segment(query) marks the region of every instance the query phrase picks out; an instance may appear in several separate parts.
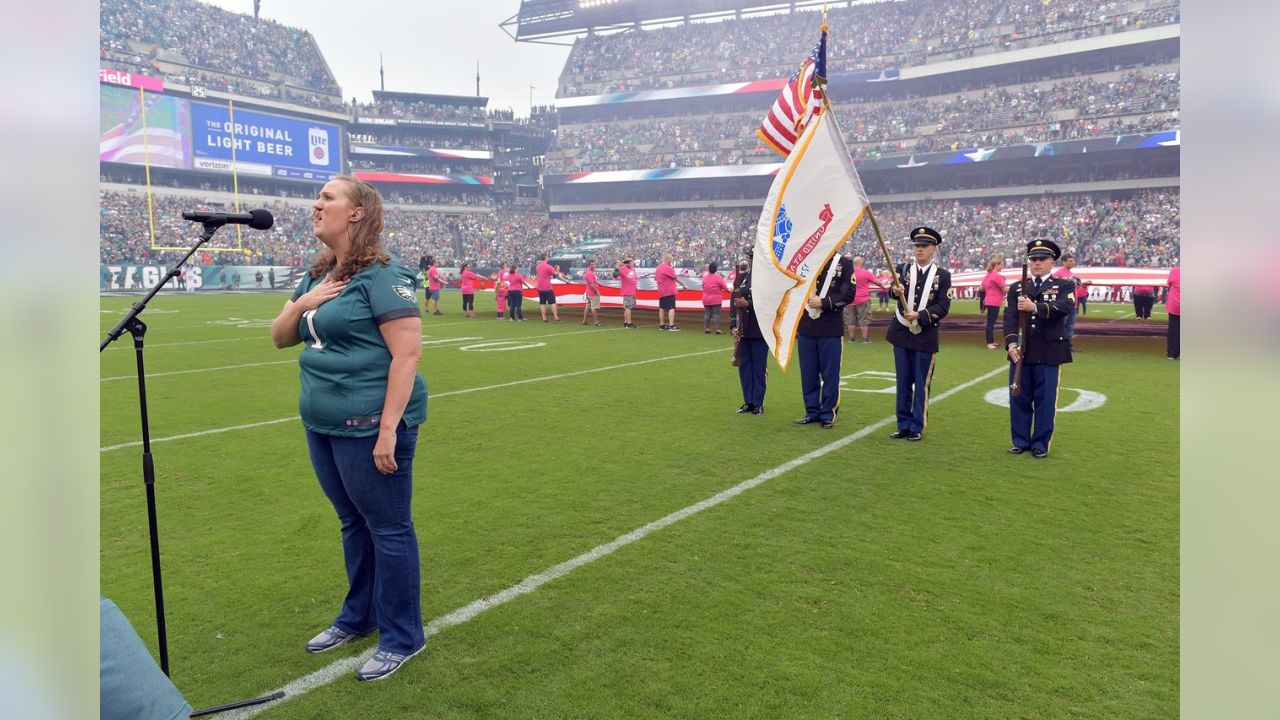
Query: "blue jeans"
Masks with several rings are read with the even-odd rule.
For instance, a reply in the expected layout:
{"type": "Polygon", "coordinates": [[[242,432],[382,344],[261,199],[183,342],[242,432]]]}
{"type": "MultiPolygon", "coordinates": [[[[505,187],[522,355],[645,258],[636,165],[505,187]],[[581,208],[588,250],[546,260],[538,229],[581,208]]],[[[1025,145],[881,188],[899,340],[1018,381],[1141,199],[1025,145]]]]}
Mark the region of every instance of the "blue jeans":
{"type": "Polygon", "coordinates": [[[515,320],[524,320],[522,309],[523,293],[519,290],[509,290],[507,296],[507,306],[510,319],[515,320]]]}
{"type": "Polygon", "coordinates": [[[1074,328],[1079,308],[1073,304],[1071,313],[1067,316],[1065,325],[1068,341],[1073,343],[1074,333],[1074,328]]]}
{"type": "Polygon", "coordinates": [[[425,643],[420,600],[419,548],[411,513],[413,459],[417,441],[417,426],[409,428],[402,422],[397,432],[395,459],[399,469],[391,475],[382,475],[374,465],[372,452],[378,436],[342,437],[306,431],[312,463],[323,491],[332,503],[341,522],[341,532],[349,590],[334,624],[344,631],[361,634],[379,629],[379,649],[399,654],[411,654],[425,643]]]}

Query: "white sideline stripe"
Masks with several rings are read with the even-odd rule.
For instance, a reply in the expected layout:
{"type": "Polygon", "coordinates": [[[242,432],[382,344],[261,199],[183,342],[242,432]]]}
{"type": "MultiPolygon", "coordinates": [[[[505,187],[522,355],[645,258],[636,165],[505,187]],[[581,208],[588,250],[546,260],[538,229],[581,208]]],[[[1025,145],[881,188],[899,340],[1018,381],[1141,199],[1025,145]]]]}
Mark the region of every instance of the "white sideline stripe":
{"type": "Polygon", "coordinates": [[[442,397],[496,389],[549,380],[553,380],[654,363],[724,352],[724,348],[650,359],[554,375],[508,382],[494,385],[450,391],[438,394],[432,397],[442,397]]]}
{"type": "MultiPolygon", "coordinates": [[[[191,369],[156,373],[146,373],[147,379],[169,376],[215,371],[292,363],[297,363],[296,359],[271,361],[233,365],[191,369]]],[[[136,371],[134,374],[102,378],[100,382],[128,379],[137,379],[136,371]]]]}
{"type": "MultiPolygon", "coordinates": [[[[226,432],[236,430],[247,429],[280,423],[298,419],[297,415],[289,417],[246,424],[213,429],[159,438],[152,438],[151,443],[155,443],[182,439],[226,432]]],[[[141,440],[107,446],[99,448],[101,453],[128,447],[142,446],[141,440]]]]}
{"type": "MultiPolygon", "coordinates": [[[[147,349],[159,347],[177,346],[231,342],[254,340],[263,340],[263,335],[255,335],[247,337],[203,340],[148,344],[144,344],[147,349]]],[[[127,333],[107,348],[108,351],[123,347],[132,348],[132,343],[126,340],[127,333]]]]}
{"type": "MultiPolygon", "coordinates": [[[[269,337],[256,334],[248,337],[187,341],[180,341],[164,343],[146,344],[147,348],[193,345],[253,340],[264,340],[269,341],[269,337]]],[[[475,321],[460,321],[452,323],[430,324],[424,323],[423,330],[456,325],[470,324],[475,321]]],[[[130,348],[132,343],[122,342],[128,337],[127,334],[122,336],[120,340],[107,347],[109,351],[123,345],[130,348]]],[[[208,327],[208,325],[200,325],[198,326],[184,326],[185,328],[208,327]]],[[[248,329],[261,330],[261,327],[247,327],[241,329],[248,329]]],[[[105,333],[108,328],[101,330],[105,333]]]]}
{"type": "MultiPolygon", "coordinates": [[[[148,373],[147,378],[159,377],[254,367],[264,366],[296,362],[296,358],[290,360],[262,362],[182,370],[159,373],[148,373]]],[[[506,342],[538,338],[555,337],[620,330],[624,328],[611,328],[607,330],[594,329],[562,333],[556,333],[507,339],[506,342]]],[[[452,343],[462,343],[485,339],[481,337],[469,337],[444,338],[422,341],[424,348],[452,343]]],[[[220,340],[197,341],[193,343],[211,343],[255,339],[262,340],[262,335],[249,338],[240,338],[220,340]]],[[[135,374],[101,378],[100,382],[112,381],[137,378],[135,374]]],[[[180,345],[185,343],[170,343],[180,345]]]]}
{"type": "MultiPolygon", "coordinates": [[[[538,382],[553,380],[666,361],[724,352],[724,348],[650,359],[572,372],[526,379],[492,385],[448,391],[429,395],[429,400],[455,395],[460,395],[538,382]]],[[[289,417],[246,424],[225,427],[151,439],[152,444],[163,442],[251,428],[297,420],[298,416],[294,415],[289,417]]],[[[142,446],[142,441],[129,442],[100,447],[100,453],[131,447],[142,446]]]]}
{"type": "MultiPolygon", "coordinates": [[[[502,591],[475,601],[429,622],[425,630],[428,637],[470,620],[486,610],[507,603],[571,572],[575,569],[606,556],[657,531],[733,498],[770,480],[846,446],[894,422],[897,417],[888,416],[853,433],[787,462],[692,505],[686,507],[631,531],[576,557],[533,575],[502,591]]],[[[356,669],[372,656],[372,650],[357,656],[344,658],[278,688],[286,693],[281,702],[332,682],[339,677],[356,669]]],[[[944,392],[930,400],[935,403],[995,376],[1007,372],[1007,364],[944,392]]],[[[230,712],[227,718],[251,718],[274,706],[267,704],[230,712]]]]}

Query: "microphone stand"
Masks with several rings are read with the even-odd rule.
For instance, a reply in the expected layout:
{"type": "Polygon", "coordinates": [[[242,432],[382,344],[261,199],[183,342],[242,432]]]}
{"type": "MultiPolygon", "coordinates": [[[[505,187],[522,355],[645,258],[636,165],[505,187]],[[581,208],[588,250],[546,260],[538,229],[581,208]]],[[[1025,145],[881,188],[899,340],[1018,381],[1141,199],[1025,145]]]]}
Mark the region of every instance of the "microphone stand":
{"type": "MultiPolygon", "coordinates": [[[[142,299],[132,305],[125,317],[110,330],[100,344],[100,353],[127,331],[133,337],[136,360],[143,453],[143,477],[146,495],[152,570],[157,622],[160,666],[166,676],[170,675],[160,558],[155,495],[155,476],[150,444],[144,364],[144,338],[147,328],[138,316],[145,310],[148,303],[170,280],[179,274],[184,263],[203,245],[210,239],[223,222],[205,222],[199,239],[180,261],[176,263],[142,299]]],[[[284,697],[282,690],[270,695],[193,712],[191,718],[264,703],[284,697]]]]}

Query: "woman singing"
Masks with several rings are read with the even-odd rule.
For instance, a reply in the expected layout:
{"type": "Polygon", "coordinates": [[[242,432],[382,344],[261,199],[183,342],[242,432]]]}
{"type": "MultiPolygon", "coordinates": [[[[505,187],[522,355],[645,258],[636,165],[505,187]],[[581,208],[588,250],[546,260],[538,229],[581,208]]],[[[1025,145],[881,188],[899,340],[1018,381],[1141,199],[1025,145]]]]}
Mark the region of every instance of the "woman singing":
{"type": "Polygon", "coordinates": [[[340,521],[348,590],[333,624],[306,643],[311,653],[328,651],[375,630],[379,631],[378,651],[355,673],[358,680],[378,680],[389,676],[426,646],[420,604],[419,548],[411,512],[413,466],[419,426],[426,419],[427,389],[418,367],[421,351],[421,321],[414,273],[390,257],[382,247],[383,205],[376,189],[349,176],[338,176],[324,185],[313,207],[314,235],[325,245],[272,325],[271,337],[278,348],[304,344],[299,357],[301,390],[299,405],[314,470],[340,521]]]}

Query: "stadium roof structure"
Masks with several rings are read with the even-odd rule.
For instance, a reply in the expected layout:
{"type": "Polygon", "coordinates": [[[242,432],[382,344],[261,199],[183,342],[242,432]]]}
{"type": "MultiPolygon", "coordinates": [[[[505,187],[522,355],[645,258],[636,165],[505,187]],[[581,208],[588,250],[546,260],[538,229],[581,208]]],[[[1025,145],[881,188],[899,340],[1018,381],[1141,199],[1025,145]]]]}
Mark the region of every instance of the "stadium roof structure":
{"type": "MultiPolygon", "coordinates": [[[[546,42],[553,38],[573,36],[586,32],[621,30],[681,20],[691,21],[743,14],[772,13],[807,7],[820,7],[824,0],[799,0],[764,2],[757,0],[522,0],[518,13],[499,24],[516,41],[546,42]]],[[[844,0],[846,5],[857,4],[849,0],[844,0]]],[[[843,4],[837,1],[829,5],[843,4]]]]}
{"type": "Polygon", "coordinates": [[[481,96],[466,96],[394,91],[374,90],[373,97],[377,100],[384,100],[396,102],[428,102],[441,105],[486,107],[490,98],[481,96]]]}

